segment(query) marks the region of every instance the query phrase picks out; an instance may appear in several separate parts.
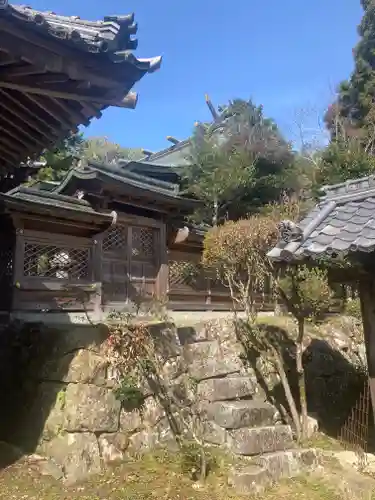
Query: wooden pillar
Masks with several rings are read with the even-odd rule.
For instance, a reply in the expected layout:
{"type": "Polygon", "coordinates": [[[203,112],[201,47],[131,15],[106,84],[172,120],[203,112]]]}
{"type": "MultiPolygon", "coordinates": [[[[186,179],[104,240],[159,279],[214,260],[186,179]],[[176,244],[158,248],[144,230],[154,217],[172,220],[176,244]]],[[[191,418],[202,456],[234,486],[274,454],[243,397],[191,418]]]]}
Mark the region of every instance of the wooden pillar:
{"type": "Polygon", "coordinates": [[[102,233],[95,236],[93,240],[92,254],[91,267],[92,265],[91,274],[91,278],[96,284],[96,292],[94,300],[94,312],[96,319],[101,318],[102,314],[102,283],[103,279],[102,272],[102,251],[103,233],[102,233]]]}
{"type": "MultiPolygon", "coordinates": [[[[375,409],[375,274],[374,276],[370,276],[366,279],[361,280],[359,287],[364,335],[368,368],[368,375],[370,388],[371,400],[374,411],[375,409]]],[[[374,412],[374,419],[375,417],[375,410],[374,412]]]]}
{"type": "Polygon", "coordinates": [[[168,279],[169,275],[168,254],[167,244],[166,227],[164,222],[160,227],[158,240],[159,268],[156,283],[156,293],[158,298],[161,299],[166,298],[168,291],[168,279]]]}

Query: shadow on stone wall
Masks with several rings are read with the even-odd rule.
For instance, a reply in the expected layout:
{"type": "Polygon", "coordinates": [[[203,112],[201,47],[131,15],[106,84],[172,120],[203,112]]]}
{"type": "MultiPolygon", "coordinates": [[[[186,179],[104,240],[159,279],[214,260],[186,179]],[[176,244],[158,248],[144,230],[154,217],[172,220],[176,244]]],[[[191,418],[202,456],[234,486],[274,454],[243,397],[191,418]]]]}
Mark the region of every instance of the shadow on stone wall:
{"type": "MultiPolygon", "coordinates": [[[[77,325],[69,324],[59,327],[49,327],[41,323],[29,323],[13,322],[2,329],[0,336],[0,399],[1,403],[0,420],[0,440],[15,446],[27,452],[33,452],[48,429],[58,432],[58,421],[54,422],[53,408],[59,403],[64,404],[64,392],[68,383],[76,381],[78,377],[84,377],[84,359],[82,359],[82,374],[72,373],[71,361],[82,350],[98,348],[107,336],[107,329],[103,326],[77,325]]],[[[4,452],[0,466],[7,466],[13,459],[12,453],[4,452]]]]}
{"type": "MultiPolygon", "coordinates": [[[[367,378],[359,359],[358,353],[341,352],[337,349],[333,348],[328,341],[316,338],[311,340],[304,353],[303,359],[305,372],[308,411],[316,417],[319,423],[320,429],[332,437],[337,438],[341,429],[364,388],[367,378]]],[[[270,402],[280,409],[284,408],[288,410],[288,406],[283,387],[277,376],[276,370],[266,361],[264,357],[251,350],[247,352],[247,360],[255,373],[258,383],[262,388],[270,402]]],[[[276,341],[282,354],[285,369],[291,389],[296,401],[298,401],[297,373],[295,363],[295,346],[287,331],[277,326],[262,324],[261,328],[276,341]]],[[[370,434],[373,421],[372,414],[370,416],[370,434]]]]}

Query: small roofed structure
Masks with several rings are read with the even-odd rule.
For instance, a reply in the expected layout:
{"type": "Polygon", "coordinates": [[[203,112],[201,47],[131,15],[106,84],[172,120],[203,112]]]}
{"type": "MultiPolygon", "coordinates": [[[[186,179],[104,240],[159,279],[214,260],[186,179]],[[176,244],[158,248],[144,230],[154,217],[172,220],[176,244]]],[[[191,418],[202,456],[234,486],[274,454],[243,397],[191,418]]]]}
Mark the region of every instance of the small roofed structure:
{"type": "Polygon", "coordinates": [[[342,283],[354,283],[358,286],[361,304],[372,404],[375,409],[375,252],[375,176],[348,181],[344,183],[324,187],[325,195],[320,201],[300,223],[296,224],[291,221],[283,221],[280,226],[280,239],[277,245],[268,253],[269,258],[277,262],[295,264],[301,262],[313,263],[320,259],[340,259],[345,258],[355,265],[348,268],[339,269],[334,277],[342,283]]]}
{"type": "Polygon", "coordinates": [[[29,7],[9,4],[7,0],[1,0],[0,6],[0,173],[2,177],[10,174],[23,162],[37,158],[43,150],[52,146],[82,125],[88,125],[93,117],[99,118],[103,110],[110,106],[134,108],[137,101],[137,95],[131,91],[133,85],[145,75],[158,69],[162,58],[138,59],[131,53],[137,46],[137,41],[134,37],[138,29],[133,14],[122,16],[108,16],[100,21],[88,21],[75,17],[61,16],[51,12],[40,12],[29,7]]]}
{"type": "Polygon", "coordinates": [[[43,321],[60,321],[69,318],[70,322],[101,319],[103,315],[113,310],[127,311],[140,301],[158,300],[175,310],[229,310],[231,303],[228,292],[215,277],[207,275],[201,265],[203,242],[208,227],[197,227],[187,222],[188,216],[201,204],[198,200],[187,198],[181,190],[179,176],[173,170],[156,166],[142,162],[122,162],[117,165],[101,164],[91,161],[72,168],[61,183],[39,183],[31,187],[20,186],[0,196],[0,230],[3,236],[0,241],[0,284],[7,299],[0,302],[2,316],[36,321],[43,313],[43,321]]]}

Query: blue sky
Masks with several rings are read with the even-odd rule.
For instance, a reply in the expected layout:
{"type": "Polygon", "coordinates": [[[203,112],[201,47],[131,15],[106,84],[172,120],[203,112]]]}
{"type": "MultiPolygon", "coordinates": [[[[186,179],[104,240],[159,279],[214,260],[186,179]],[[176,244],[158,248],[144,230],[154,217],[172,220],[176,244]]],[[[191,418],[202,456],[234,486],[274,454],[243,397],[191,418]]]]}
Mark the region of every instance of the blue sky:
{"type": "Polygon", "coordinates": [[[32,7],[42,10],[52,10],[59,14],[76,15],[89,19],[101,19],[105,15],[135,13],[139,28],[138,32],[139,46],[135,54],[141,57],[164,56],[163,65],[159,72],[145,76],[135,89],[140,93],[137,110],[109,109],[85,131],[85,135],[103,135],[125,147],[141,147],[155,151],[168,145],[165,136],[170,135],[183,139],[189,135],[196,120],[209,120],[209,115],[203,96],[208,92],[214,103],[219,104],[235,97],[252,98],[256,104],[263,104],[266,115],[274,117],[290,139],[296,139],[295,115],[304,108],[304,129],[316,129],[319,115],[333,98],[334,89],[338,82],[349,76],[353,66],[352,49],[357,41],[356,29],[361,17],[360,0],[233,0],[191,0],[185,3],[168,0],[63,0],[32,0],[32,7]]]}

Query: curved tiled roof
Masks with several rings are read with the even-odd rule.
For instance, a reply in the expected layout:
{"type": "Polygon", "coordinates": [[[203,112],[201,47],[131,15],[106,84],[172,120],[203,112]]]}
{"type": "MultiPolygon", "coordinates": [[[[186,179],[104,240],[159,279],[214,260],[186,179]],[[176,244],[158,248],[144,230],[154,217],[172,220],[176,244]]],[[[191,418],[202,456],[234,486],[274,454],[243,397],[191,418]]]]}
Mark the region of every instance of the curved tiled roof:
{"type": "Polygon", "coordinates": [[[134,21],[135,17],[133,13],[123,16],[106,16],[103,20],[95,21],[82,20],[77,16],[64,16],[48,11],[44,12],[36,10],[29,6],[20,5],[11,5],[4,0],[0,4],[0,16],[10,17],[15,21],[19,21],[23,26],[27,23],[40,33],[57,39],[66,41],[76,48],[86,52],[107,54],[110,59],[116,62],[126,60],[144,70],[151,72],[156,70],[160,67],[161,57],[141,59],[136,58],[130,51],[135,50],[138,45],[138,40],[132,36],[137,33],[138,27],[134,21]]]}
{"type": "Polygon", "coordinates": [[[314,258],[328,256],[338,257],[354,253],[369,253],[375,251],[375,176],[368,177],[330,186],[324,188],[326,194],[319,203],[297,227],[297,231],[284,233],[276,247],[271,250],[268,255],[272,260],[285,261],[299,260],[309,257],[314,258]]]}
{"type": "Polygon", "coordinates": [[[44,150],[52,147],[81,125],[87,126],[92,118],[100,118],[103,110],[110,106],[134,108],[137,101],[137,94],[131,91],[135,83],[149,73],[159,68],[161,57],[147,59],[137,58],[131,51],[137,47],[137,41],[134,37],[138,29],[133,14],[122,16],[108,16],[99,21],[87,21],[75,16],[64,16],[49,12],[42,12],[27,6],[10,5],[7,0],[0,1],[0,179],[16,169],[21,163],[38,157],[44,150]]]}

